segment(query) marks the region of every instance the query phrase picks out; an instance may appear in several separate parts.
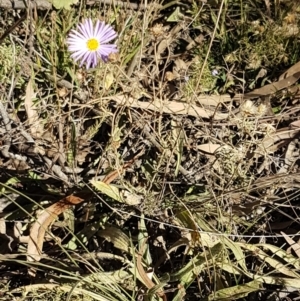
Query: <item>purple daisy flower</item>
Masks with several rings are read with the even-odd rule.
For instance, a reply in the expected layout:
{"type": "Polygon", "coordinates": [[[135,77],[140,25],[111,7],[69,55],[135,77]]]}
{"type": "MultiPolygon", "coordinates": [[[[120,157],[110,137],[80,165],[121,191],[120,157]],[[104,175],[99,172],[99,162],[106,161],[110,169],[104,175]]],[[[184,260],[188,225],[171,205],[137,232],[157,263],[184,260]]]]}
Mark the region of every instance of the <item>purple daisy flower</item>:
{"type": "Polygon", "coordinates": [[[80,67],[86,62],[86,68],[95,67],[98,62],[98,58],[100,58],[105,62],[107,62],[109,54],[118,52],[116,44],[106,44],[118,36],[117,34],[110,25],[108,25],[98,20],[97,19],[95,28],[91,19],[86,19],[83,23],[79,24],[77,30],[72,30],[68,37],[66,41],[68,45],[68,50],[72,52],[71,57],[76,61],[81,60],[80,67]]]}

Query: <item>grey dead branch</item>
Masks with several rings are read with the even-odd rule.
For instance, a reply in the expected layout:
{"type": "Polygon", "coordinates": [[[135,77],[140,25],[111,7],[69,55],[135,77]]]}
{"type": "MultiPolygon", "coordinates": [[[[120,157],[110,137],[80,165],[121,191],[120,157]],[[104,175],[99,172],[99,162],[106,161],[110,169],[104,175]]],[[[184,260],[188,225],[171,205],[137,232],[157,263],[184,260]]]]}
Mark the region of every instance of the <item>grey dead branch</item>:
{"type": "MultiPolygon", "coordinates": [[[[0,3],[0,8],[9,9],[23,9],[21,10],[27,9],[27,7],[26,2],[25,2],[21,0],[1,0],[0,3]]],[[[45,0],[34,0],[32,4],[36,6],[38,9],[43,10],[48,10],[52,8],[52,5],[49,1],[45,0]]]]}

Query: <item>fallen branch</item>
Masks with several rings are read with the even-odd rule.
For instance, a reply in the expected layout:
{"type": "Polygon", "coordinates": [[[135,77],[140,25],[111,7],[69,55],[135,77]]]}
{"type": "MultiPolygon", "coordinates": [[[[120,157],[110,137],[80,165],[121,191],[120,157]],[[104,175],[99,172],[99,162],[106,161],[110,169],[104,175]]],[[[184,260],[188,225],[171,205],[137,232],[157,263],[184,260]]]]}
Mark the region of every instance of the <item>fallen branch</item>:
{"type": "MultiPolygon", "coordinates": [[[[19,0],[0,0],[0,8],[9,9],[25,9],[28,7],[25,5],[25,1],[19,0]]],[[[52,4],[46,0],[34,0],[36,1],[31,1],[36,7],[37,9],[42,10],[47,10],[52,8],[52,4]]]]}
{"type": "Polygon", "coordinates": [[[4,138],[4,142],[2,147],[1,148],[1,153],[5,158],[16,159],[22,161],[26,161],[27,159],[27,157],[16,154],[14,154],[10,152],[9,151],[11,145],[12,137],[11,133],[12,129],[11,125],[11,121],[2,102],[0,100],[0,116],[2,120],[4,129],[5,129],[6,134],[4,138]]]}

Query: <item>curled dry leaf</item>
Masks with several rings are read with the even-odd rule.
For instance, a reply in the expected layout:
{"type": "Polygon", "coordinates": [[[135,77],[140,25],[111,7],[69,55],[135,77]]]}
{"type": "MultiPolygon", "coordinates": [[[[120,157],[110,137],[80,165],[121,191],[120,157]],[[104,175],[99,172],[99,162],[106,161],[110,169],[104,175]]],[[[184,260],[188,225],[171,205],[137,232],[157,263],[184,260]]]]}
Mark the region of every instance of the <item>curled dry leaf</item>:
{"type": "Polygon", "coordinates": [[[104,82],[104,87],[106,91],[109,90],[109,89],[114,82],[115,80],[113,73],[109,72],[108,72],[105,77],[104,82]]]}
{"type": "Polygon", "coordinates": [[[70,195],[53,204],[47,208],[40,214],[35,222],[31,228],[30,232],[28,245],[27,250],[27,260],[32,262],[33,261],[40,261],[42,252],[45,234],[48,229],[50,225],[59,215],[72,206],[81,203],[84,199],[71,195],[70,195]]]}
{"type": "Polygon", "coordinates": [[[277,173],[287,173],[289,170],[296,162],[299,158],[299,154],[300,155],[297,141],[294,138],[293,140],[289,142],[288,146],[287,146],[284,158],[284,163],[278,171],[277,173]]]}

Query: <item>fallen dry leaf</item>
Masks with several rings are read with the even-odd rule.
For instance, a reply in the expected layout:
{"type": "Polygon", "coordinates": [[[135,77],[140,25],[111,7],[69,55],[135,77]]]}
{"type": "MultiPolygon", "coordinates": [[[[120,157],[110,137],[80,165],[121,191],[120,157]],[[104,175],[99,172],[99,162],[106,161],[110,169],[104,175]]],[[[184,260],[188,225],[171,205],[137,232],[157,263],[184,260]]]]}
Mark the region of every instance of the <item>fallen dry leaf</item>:
{"type": "Polygon", "coordinates": [[[211,155],[213,155],[218,148],[222,146],[219,144],[208,143],[206,144],[199,145],[198,144],[197,149],[211,155]]]}
{"type": "Polygon", "coordinates": [[[300,77],[300,70],[299,72],[273,83],[267,85],[260,88],[254,90],[244,95],[244,99],[249,99],[256,98],[273,94],[292,85],[298,81],[300,77]]]}
{"type": "Polygon", "coordinates": [[[187,115],[192,116],[205,118],[209,118],[213,117],[216,120],[220,120],[228,118],[229,114],[225,113],[219,113],[214,110],[205,109],[193,104],[183,103],[184,102],[169,101],[163,102],[159,100],[154,100],[151,102],[147,102],[139,101],[133,98],[127,97],[120,95],[121,96],[116,96],[109,98],[115,101],[119,105],[132,107],[164,113],[173,114],[187,115]]]}
{"type": "Polygon", "coordinates": [[[71,195],[66,197],[54,204],[53,204],[47,208],[40,214],[35,222],[31,228],[29,238],[27,250],[27,260],[32,262],[33,261],[40,261],[42,252],[45,234],[48,229],[50,225],[59,215],[72,206],[81,203],[84,199],[71,195]]]}
{"type": "Polygon", "coordinates": [[[283,73],[279,78],[279,80],[282,80],[297,73],[298,72],[300,72],[300,62],[298,62],[295,64],[283,73]]]}
{"type": "Polygon", "coordinates": [[[300,120],[296,121],[295,121],[290,124],[290,127],[293,128],[300,128],[300,120]]]}
{"type": "Polygon", "coordinates": [[[258,146],[262,149],[263,149],[269,153],[275,151],[269,148],[271,147],[271,146],[280,141],[286,140],[293,139],[300,129],[300,128],[292,128],[294,129],[287,128],[283,128],[268,136],[264,139],[263,140],[261,145],[258,146]]]}
{"type": "Polygon", "coordinates": [[[211,106],[217,106],[220,104],[232,101],[232,99],[229,94],[225,94],[223,95],[203,95],[197,96],[197,100],[196,98],[197,103],[204,105],[211,106]]]}

